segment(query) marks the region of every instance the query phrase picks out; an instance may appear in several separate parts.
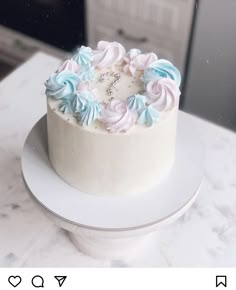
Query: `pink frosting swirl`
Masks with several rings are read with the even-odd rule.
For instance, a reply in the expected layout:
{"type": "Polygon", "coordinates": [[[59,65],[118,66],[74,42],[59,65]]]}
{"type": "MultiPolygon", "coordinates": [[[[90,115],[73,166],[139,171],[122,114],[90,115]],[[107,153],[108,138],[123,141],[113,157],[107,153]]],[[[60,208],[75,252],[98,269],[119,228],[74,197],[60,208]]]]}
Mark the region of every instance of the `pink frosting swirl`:
{"type": "Polygon", "coordinates": [[[71,71],[75,73],[77,73],[79,69],[79,65],[72,59],[69,59],[65,61],[59,68],[57,72],[59,73],[59,72],[67,70],[71,71]]]}
{"type": "Polygon", "coordinates": [[[174,81],[170,79],[166,78],[164,78],[157,80],[153,80],[148,83],[146,89],[146,94],[148,102],[149,103],[157,110],[160,111],[168,111],[172,110],[175,106],[177,106],[179,101],[180,91],[178,87],[174,81]]]}
{"type": "Polygon", "coordinates": [[[92,62],[93,66],[100,68],[110,67],[115,64],[119,64],[119,63],[123,62],[123,58],[125,55],[125,49],[120,43],[116,42],[99,41],[97,45],[97,49],[93,51],[93,60],[92,62]]]}
{"type": "Polygon", "coordinates": [[[134,76],[136,72],[136,70],[143,70],[150,64],[158,59],[156,55],[152,51],[151,53],[141,54],[139,50],[135,49],[131,49],[127,55],[124,58],[125,63],[124,70],[127,74],[129,72],[134,76]]]}
{"type": "Polygon", "coordinates": [[[102,110],[101,117],[101,121],[104,125],[105,129],[112,133],[124,133],[126,132],[135,124],[137,117],[135,113],[129,110],[126,103],[122,101],[118,100],[112,100],[110,103],[105,106],[102,110]]]}

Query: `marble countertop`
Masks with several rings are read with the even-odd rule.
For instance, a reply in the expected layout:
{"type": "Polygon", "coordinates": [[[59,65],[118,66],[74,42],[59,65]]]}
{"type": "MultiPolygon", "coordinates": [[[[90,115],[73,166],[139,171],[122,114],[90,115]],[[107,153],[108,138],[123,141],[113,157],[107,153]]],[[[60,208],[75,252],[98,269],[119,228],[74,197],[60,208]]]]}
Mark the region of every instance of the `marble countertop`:
{"type": "Polygon", "coordinates": [[[189,115],[189,118],[194,118],[205,143],[205,175],[200,194],[196,202],[179,220],[157,232],[149,249],[143,254],[124,260],[103,261],[94,259],[83,254],[77,250],[70,240],[66,232],[53,224],[40,210],[31,199],[22,179],[21,166],[21,153],[26,136],[33,125],[46,111],[46,105],[44,93],[44,82],[52,71],[58,67],[60,60],[42,53],[38,53],[0,82],[0,267],[7,267],[161,267],[236,267],[236,134],[230,131],[193,116],[189,115]]]}

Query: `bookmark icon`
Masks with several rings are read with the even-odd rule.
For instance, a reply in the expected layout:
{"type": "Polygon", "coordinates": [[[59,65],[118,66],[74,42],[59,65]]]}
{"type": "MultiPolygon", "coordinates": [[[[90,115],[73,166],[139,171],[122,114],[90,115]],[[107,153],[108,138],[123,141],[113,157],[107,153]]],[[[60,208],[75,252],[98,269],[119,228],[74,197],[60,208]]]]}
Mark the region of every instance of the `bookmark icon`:
{"type": "Polygon", "coordinates": [[[68,276],[54,276],[54,278],[58,281],[59,285],[59,288],[60,286],[61,288],[64,283],[67,277],[68,276]]]}
{"type": "Polygon", "coordinates": [[[222,286],[223,287],[227,287],[227,276],[219,275],[217,276],[216,277],[216,287],[222,286]]]}

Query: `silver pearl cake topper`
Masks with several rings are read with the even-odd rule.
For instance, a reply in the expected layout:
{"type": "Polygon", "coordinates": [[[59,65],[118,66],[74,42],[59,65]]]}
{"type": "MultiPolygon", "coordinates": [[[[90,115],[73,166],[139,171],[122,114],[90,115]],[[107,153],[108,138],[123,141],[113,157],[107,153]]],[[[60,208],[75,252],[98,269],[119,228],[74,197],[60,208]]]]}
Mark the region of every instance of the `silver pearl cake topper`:
{"type": "Polygon", "coordinates": [[[114,80],[111,82],[106,90],[108,96],[111,96],[113,93],[114,89],[117,89],[116,85],[120,82],[121,76],[119,73],[111,72],[107,72],[105,73],[101,73],[99,78],[99,82],[101,83],[105,81],[105,77],[110,77],[108,76],[114,77],[114,80]]]}

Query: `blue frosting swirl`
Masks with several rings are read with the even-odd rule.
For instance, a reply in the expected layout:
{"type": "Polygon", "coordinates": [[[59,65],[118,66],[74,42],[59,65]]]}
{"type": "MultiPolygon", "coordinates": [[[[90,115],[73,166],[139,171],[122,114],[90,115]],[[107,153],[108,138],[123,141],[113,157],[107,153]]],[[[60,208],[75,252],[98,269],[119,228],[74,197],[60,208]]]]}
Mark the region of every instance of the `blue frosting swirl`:
{"type": "Polygon", "coordinates": [[[150,64],[144,71],[143,80],[146,85],[149,81],[156,79],[165,78],[169,78],[171,79],[179,86],[181,82],[181,75],[179,71],[170,61],[163,59],[159,59],[150,64]]]}
{"type": "Polygon", "coordinates": [[[160,117],[160,116],[159,112],[150,105],[149,106],[144,108],[140,114],[137,122],[142,125],[146,125],[150,127],[151,126],[155,123],[159,121],[160,117]]]}
{"type": "Polygon", "coordinates": [[[88,91],[83,91],[79,93],[78,93],[75,98],[73,102],[73,111],[75,112],[75,116],[79,122],[83,127],[88,126],[99,117],[101,110],[99,103],[94,100],[92,94],[88,91]]]}
{"type": "Polygon", "coordinates": [[[61,72],[52,74],[45,84],[46,88],[46,95],[55,99],[61,99],[66,98],[72,95],[76,90],[76,88],[79,82],[79,78],[77,74],[71,71],[63,71],[61,72]]]}
{"type": "Polygon", "coordinates": [[[71,95],[71,97],[65,98],[63,98],[58,107],[59,111],[65,114],[72,114],[73,112],[73,108],[72,103],[75,97],[75,95],[71,95]]]}
{"type": "Polygon", "coordinates": [[[90,47],[82,46],[78,49],[78,50],[76,54],[73,56],[73,60],[75,60],[81,67],[86,68],[86,69],[91,67],[91,63],[93,55],[92,53],[92,49],[90,47]]]}
{"type": "Polygon", "coordinates": [[[77,53],[71,58],[79,64],[79,68],[78,75],[81,82],[88,81],[94,79],[95,75],[94,69],[91,64],[92,58],[93,57],[92,50],[90,47],[82,46],[78,49],[77,53]]]}
{"type": "Polygon", "coordinates": [[[96,101],[94,101],[86,104],[85,108],[82,110],[78,116],[79,123],[84,127],[84,126],[88,126],[93,122],[99,117],[101,111],[100,106],[96,101]]]}
{"type": "Polygon", "coordinates": [[[93,98],[93,97],[89,91],[81,91],[76,94],[73,101],[72,102],[72,108],[74,113],[80,113],[85,107],[88,102],[92,102],[93,98]]]}
{"type": "Polygon", "coordinates": [[[146,97],[144,95],[136,94],[135,95],[129,96],[127,99],[127,105],[129,109],[133,111],[137,111],[138,113],[144,108],[145,108],[146,97]]]}
{"type": "Polygon", "coordinates": [[[83,70],[83,69],[78,72],[78,76],[80,81],[82,82],[87,81],[94,79],[95,75],[95,73],[94,68],[90,67],[88,68],[83,70]]]}

